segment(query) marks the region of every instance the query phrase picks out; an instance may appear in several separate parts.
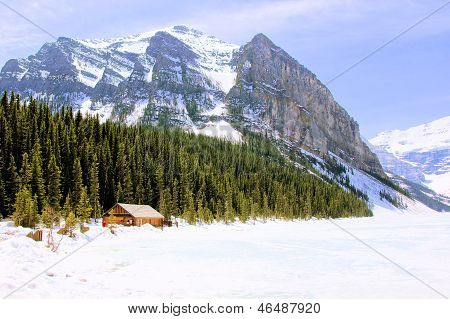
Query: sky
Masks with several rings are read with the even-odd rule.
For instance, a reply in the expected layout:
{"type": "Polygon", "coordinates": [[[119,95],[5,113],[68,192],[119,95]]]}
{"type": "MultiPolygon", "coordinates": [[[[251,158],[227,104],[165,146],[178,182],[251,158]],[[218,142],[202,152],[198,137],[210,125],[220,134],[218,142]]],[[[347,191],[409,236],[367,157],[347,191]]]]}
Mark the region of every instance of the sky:
{"type": "MultiPolygon", "coordinates": [[[[79,38],[103,38],[124,36],[175,25],[187,25],[227,41],[241,45],[249,41],[256,33],[264,33],[275,43],[316,74],[322,82],[326,82],[448,1],[388,0],[325,0],[229,1],[129,0],[125,1],[87,0],[70,1],[66,0],[0,0],[0,63],[1,67],[10,58],[24,57],[34,53],[46,42],[55,41],[52,37],[2,5],[6,3],[52,35],[79,38]]],[[[335,98],[359,124],[362,135],[369,139],[383,130],[403,129],[450,115],[450,4],[328,85],[335,98]]]]}

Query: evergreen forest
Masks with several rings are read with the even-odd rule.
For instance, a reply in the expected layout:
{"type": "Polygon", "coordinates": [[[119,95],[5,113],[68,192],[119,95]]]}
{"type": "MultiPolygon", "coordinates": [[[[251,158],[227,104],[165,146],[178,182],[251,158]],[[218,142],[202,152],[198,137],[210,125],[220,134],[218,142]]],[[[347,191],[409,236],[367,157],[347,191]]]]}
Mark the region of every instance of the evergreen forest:
{"type": "Polygon", "coordinates": [[[104,211],[117,202],[151,205],[167,217],[182,217],[192,224],[200,222],[210,223],[216,221],[233,222],[236,218],[244,222],[250,219],[265,218],[295,219],[300,218],[329,218],[372,215],[366,202],[355,194],[297,167],[279,151],[273,142],[261,135],[245,133],[243,143],[236,143],[186,132],[180,129],[161,126],[126,125],[110,121],[103,123],[96,117],[75,112],[69,107],[64,107],[53,113],[48,105],[34,100],[22,101],[18,95],[4,92],[0,102],[0,212],[3,217],[11,216],[19,210],[28,211],[28,215],[21,215],[19,223],[25,226],[33,226],[46,209],[51,208],[66,217],[72,212],[79,221],[101,217],[104,211]]]}

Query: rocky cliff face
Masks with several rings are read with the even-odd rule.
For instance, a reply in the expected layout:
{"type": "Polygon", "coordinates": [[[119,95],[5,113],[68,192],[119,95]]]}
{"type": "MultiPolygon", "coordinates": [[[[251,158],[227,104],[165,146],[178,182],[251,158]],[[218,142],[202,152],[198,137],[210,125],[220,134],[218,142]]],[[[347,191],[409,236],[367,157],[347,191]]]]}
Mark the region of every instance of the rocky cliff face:
{"type": "Polygon", "coordinates": [[[149,39],[149,44],[143,56],[146,63],[137,62],[129,78],[119,84],[115,96],[113,118],[131,122],[155,123],[165,118],[170,124],[189,127],[194,126],[194,122],[201,112],[211,109],[215,106],[215,101],[224,99],[225,95],[221,88],[204,73],[198,62],[199,56],[187,45],[169,33],[164,31],[157,33],[149,39]]]}
{"type": "Polygon", "coordinates": [[[329,151],[333,153],[359,168],[380,174],[384,174],[377,158],[369,149],[360,136],[358,124],[348,114],[334,99],[329,90],[317,79],[315,75],[274,44],[264,35],[258,34],[234,56],[233,62],[237,72],[236,83],[227,95],[227,103],[233,114],[242,116],[251,128],[258,125],[277,132],[280,136],[301,147],[326,157],[329,151]]]}
{"type": "Polygon", "coordinates": [[[181,126],[194,131],[226,121],[232,122],[235,127],[244,126],[256,131],[267,131],[284,142],[295,147],[300,147],[327,158],[330,152],[359,168],[380,174],[384,174],[378,160],[361,139],[358,125],[333,98],[329,90],[307,69],[261,34],[256,36],[246,45],[238,47],[184,26],[177,26],[171,28],[118,39],[94,40],[77,40],[60,37],[57,42],[45,44],[36,54],[24,59],[14,59],[7,62],[0,73],[0,88],[49,100],[57,106],[68,104],[82,111],[100,115],[103,119],[110,118],[128,123],[161,123],[181,126]]]}

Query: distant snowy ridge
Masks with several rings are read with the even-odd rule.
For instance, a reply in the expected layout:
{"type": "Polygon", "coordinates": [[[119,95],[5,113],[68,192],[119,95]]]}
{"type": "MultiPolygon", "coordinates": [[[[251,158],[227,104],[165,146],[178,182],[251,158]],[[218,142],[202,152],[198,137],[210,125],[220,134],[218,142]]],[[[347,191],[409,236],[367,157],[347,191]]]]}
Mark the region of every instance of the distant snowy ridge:
{"type": "Polygon", "coordinates": [[[404,130],[393,130],[380,133],[369,141],[374,146],[373,149],[378,155],[383,166],[389,171],[414,182],[422,183],[438,193],[450,197],[450,115],[440,119],[404,130]]]}
{"type": "Polygon", "coordinates": [[[387,151],[397,156],[400,156],[406,153],[413,152],[427,152],[433,150],[450,149],[450,116],[448,116],[440,119],[404,130],[394,130],[382,132],[370,140],[373,145],[381,147],[387,151]]]}

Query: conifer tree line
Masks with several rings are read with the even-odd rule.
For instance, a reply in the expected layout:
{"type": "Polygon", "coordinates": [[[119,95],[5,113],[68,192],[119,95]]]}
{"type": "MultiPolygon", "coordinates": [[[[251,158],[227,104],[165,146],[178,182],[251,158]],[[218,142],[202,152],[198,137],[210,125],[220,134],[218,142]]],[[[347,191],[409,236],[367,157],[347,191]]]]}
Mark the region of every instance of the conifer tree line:
{"type": "MultiPolygon", "coordinates": [[[[230,222],[238,218],[242,221],[259,218],[283,218],[288,219],[318,217],[367,216],[372,215],[365,201],[335,185],[300,170],[287,161],[267,138],[253,134],[246,134],[244,143],[238,144],[203,136],[199,136],[174,128],[142,126],[127,126],[109,121],[101,123],[98,117],[82,115],[66,107],[53,114],[47,105],[33,100],[22,102],[19,96],[4,92],[0,102],[0,212],[5,217],[13,214],[16,209],[42,214],[48,208],[57,210],[66,217],[72,214],[79,220],[100,217],[104,211],[117,202],[152,205],[167,217],[182,217],[191,223],[219,220],[230,222]]],[[[23,214],[22,218],[32,220],[35,216],[23,214]]]]}

